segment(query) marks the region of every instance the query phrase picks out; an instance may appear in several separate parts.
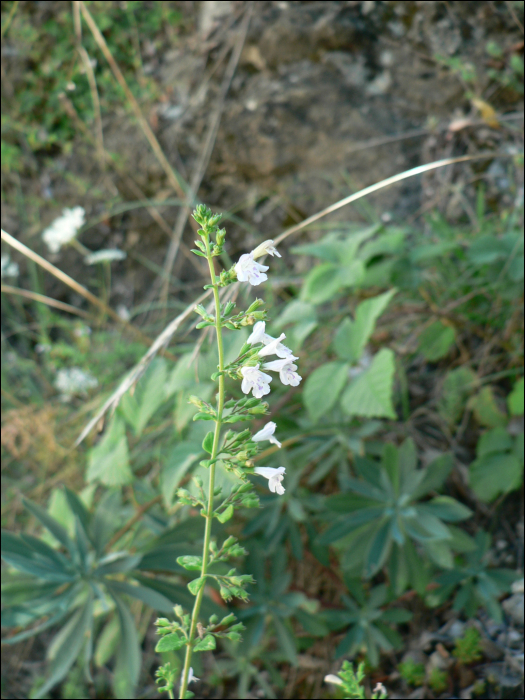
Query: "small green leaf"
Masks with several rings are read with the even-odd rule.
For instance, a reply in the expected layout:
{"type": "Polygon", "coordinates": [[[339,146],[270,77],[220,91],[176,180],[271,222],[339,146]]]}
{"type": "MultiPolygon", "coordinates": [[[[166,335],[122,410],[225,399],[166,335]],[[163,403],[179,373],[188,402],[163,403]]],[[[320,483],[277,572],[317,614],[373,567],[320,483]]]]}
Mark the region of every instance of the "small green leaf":
{"type": "Polygon", "coordinates": [[[211,431],[206,434],[206,435],[202,443],[202,448],[207,452],[210,454],[212,453],[214,440],[214,433],[215,432],[211,431]]]}
{"type": "Polygon", "coordinates": [[[337,265],[330,263],[325,263],[313,268],[307,276],[303,285],[302,294],[303,300],[315,304],[320,304],[325,302],[334,297],[343,286],[343,279],[340,273],[341,268],[337,265]]]}
{"type": "Polygon", "coordinates": [[[492,428],[506,425],[507,421],[507,417],[497,405],[492,387],[485,386],[474,396],[468,401],[468,406],[473,412],[479,424],[492,428]]]}
{"type": "Polygon", "coordinates": [[[196,596],[200,589],[204,586],[206,581],[206,577],[204,576],[195,579],[188,584],[188,588],[192,594],[196,596]]]}
{"type": "Polygon", "coordinates": [[[507,398],[507,403],[510,414],[514,416],[524,414],[524,377],[517,381],[511,393],[507,398]]]}
{"type": "Polygon", "coordinates": [[[129,463],[128,445],[123,421],[116,414],[101,441],[89,451],[86,478],[88,482],[99,481],[107,486],[114,486],[129,483],[134,478],[129,463]]]}
{"type": "Polygon", "coordinates": [[[188,555],[178,557],[176,561],[181,566],[187,570],[200,571],[202,570],[202,557],[198,556],[192,556],[188,555]]]}
{"type": "Polygon", "coordinates": [[[479,498],[485,502],[490,502],[501,493],[506,493],[519,487],[523,476],[522,466],[516,456],[511,453],[492,453],[476,459],[470,466],[469,484],[479,498]]]}
{"type": "Polygon", "coordinates": [[[505,428],[500,426],[488,431],[482,435],[477,444],[476,453],[478,458],[493,453],[511,451],[513,444],[512,439],[508,432],[505,428]]]}
{"type": "Polygon", "coordinates": [[[218,515],[217,516],[217,520],[218,518],[219,522],[224,523],[231,519],[233,515],[234,511],[233,505],[230,504],[223,512],[218,515]]]}
{"type": "Polygon", "coordinates": [[[303,400],[311,418],[315,422],[323,415],[329,411],[335,404],[344,385],[348,378],[348,364],[339,362],[330,362],[320,366],[315,369],[305,382],[305,386],[303,394],[303,400]]]}
{"type": "Polygon", "coordinates": [[[216,643],[215,638],[211,635],[206,635],[203,639],[199,640],[195,645],[193,649],[195,651],[210,651],[216,649],[216,643]]]}
{"type": "Polygon", "coordinates": [[[423,331],[419,338],[419,350],[427,360],[433,362],[445,356],[449,351],[455,340],[455,332],[453,328],[445,325],[440,321],[436,321],[423,331]]]}
{"type": "Polygon", "coordinates": [[[354,322],[349,319],[344,319],[336,334],[334,344],[336,351],[341,358],[354,362],[358,362],[369,339],[374,330],[376,322],[379,317],[383,312],[397,290],[393,289],[376,297],[363,301],[357,308],[354,322]]]}
{"type": "Polygon", "coordinates": [[[369,368],[351,382],[342,396],[341,405],[344,411],[350,415],[373,417],[383,417],[395,419],[396,415],[392,405],[392,398],[393,380],[395,368],[394,354],[391,349],[384,348],[375,355],[369,368]]]}
{"type": "Polygon", "coordinates": [[[175,651],[181,648],[186,645],[187,640],[183,637],[176,633],[172,633],[162,637],[158,642],[155,648],[155,652],[160,652],[175,651]]]}

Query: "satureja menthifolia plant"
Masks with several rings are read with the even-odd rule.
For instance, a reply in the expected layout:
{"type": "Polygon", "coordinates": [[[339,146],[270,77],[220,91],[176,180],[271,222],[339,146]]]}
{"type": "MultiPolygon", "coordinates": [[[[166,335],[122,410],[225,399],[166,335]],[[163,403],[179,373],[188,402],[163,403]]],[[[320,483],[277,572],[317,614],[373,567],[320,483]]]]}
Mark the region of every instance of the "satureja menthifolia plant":
{"type": "MultiPolygon", "coordinates": [[[[247,310],[233,314],[235,304],[232,300],[221,304],[219,290],[236,281],[256,286],[267,280],[266,271],[270,268],[256,261],[264,255],[280,256],[271,240],[266,241],[249,253],[243,255],[231,269],[216,275],[213,259],[223,252],[226,231],[219,228],[220,214],[214,215],[205,205],[199,205],[192,215],[200,226],[194,254],[207,259],[212,283],[204,288],[212,288],[216,315],[212,315],[200,304],[194,310],[203,318],[196,328],[215,326],[219,362],[217,371],[211,377],[219,383],[215,406],[192,395],[190,401],[199,409],[193,420],[213,421],[216,427],[204,437],[203,448],[210,456],[199,463],[210,471],[207,493],[200,477],[194,477],[197,496],[182,488],[177,491],[179,503],[199,508],[205,520],[202,556],[181,556],[176,560],[183,568],[200,574],[187,585],[195,600],[191,616],[178,604],[174,609],[177,621],[171,622],[164,617],[156,621],[157,631],[161,636],[156,648],[157,652],[186,648],[185,660],[180,683],[180,698],[194,697],[187,687],[195,678],[191,664],[193,652],[214,650],[217,638],[239,639],[243,624],[235,622],[235,616],[231,613],[219,621],[216,615],[211,616],[206,626],[198,619],[206,581],[215,580],[225,602],[235,597],[247,600],[246,585],[254,582],[251,575],[237,575],[234,568],[225,575],[213,572],[213,565],[246,553],[234,537],[228,537],[220,546],[211,538],[212,522],[216,517],[222,524],[232,518],[235,507],[256,507],[260,504],[247,475],[255,473],[267,479],[270,491],[282,496],[285,491],[283,484],[285,468],[255,467],[253,460],[262,441],[270,441],[280,448],[281,444],[274,436],[276,425],[270,421],[253,436],[248,428],[242,431],[224,430],[227,425],[252,420],[267,413],[269,405],[260,399],[270,393],[270,384],[274,377],[266,372],[277,372],[283,385],[297,386],[301,381],[292,351],[283,344],[284,334],[275,339],[266,333],[265,322],[267,317],[262,300],[256,299],[247,310]],[[254,329],[234,361],[226,366],[224,359],[223,329],[237,330],[250,325],[254,329]],[[229,495],[223,496],[220,488],[215,488],[215,474],[218,466],[232,472],[240,482],[232,487],[229,495]],[[242,399],[227,399],[225,392],[225,377],[241,380],[242,399]]],[[[165,683],[159,688],[172,698],[178,675],[167,663],[157,671],[158,683],[165,683]]]]}

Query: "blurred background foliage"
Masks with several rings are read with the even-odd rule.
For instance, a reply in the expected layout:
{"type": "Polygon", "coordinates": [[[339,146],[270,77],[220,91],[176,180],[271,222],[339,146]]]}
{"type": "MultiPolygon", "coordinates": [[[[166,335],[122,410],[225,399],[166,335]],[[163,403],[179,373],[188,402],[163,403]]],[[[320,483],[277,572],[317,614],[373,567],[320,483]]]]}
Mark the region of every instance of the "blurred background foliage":
{"type": "MultiPolygon", "coordinates": [[[[262,295],[271,314],[270,334],[284,333],[301,362],[304,380],[298,388],[275,386],[269,404],[284,449],[269,448],[260,456],[264,466],[286,466],[286,495],[260,494],[260,507],[215,527],[214,537],[237,536],[249,554],[236,568],[255,577],[248,604],[234,601],[229,606],[246,626],[242,642],[228,641],[195,659],[196,693],[206,697],[342,697],[322,679],[348,659],[364,662],[366,694],[380,681],[398,698],[422,687],[420,697],[448,697],[468,690],[468,697],[522,697],[523,608],[519,608],[523,561],[523,149],[520,117],[523,71],[523,3],[475,3],[476,11],[444,3],[246,3],[86,2],[87,7],[186,192],[203,151],[209,115],[223,115],[214,153],[196,199],[224,212],[228,232],[226,266],[241,253],[365,185],[413,165],[448,156],[494,151],[480,166],[454,166],[454,177],[426,176],[424,183],[358,203],[288,238],[265,286],[236,292],[240,308],[262,295]],[[424,142],[370,161],[357,152],[352,172],[336,160],[331,170],[318,152],[319,181],[308,180],[313,163],[265,165],[262,151],[286,150],[287,116],[278,115],[279,104],[293,103],[295,84],[320,66],[339,66],[340,91],[373,104],[371,120],[382,120],[395,96],[390,59],[375,46],[382,27],[389,36],[394,64],[404,26],[413,60],[424,51],[430,88],[443,96],[443,104],[381,128],[385,141],[409,126],[419,126],[424,142]],[[256,118],[256,81],[268,74],[280,96],[267,112],[269,132],[243,130],[240,113],[256,118]],[[226,104],[219,96],[226,58],[247,12],[252,22],[226,104]],[[427,26],[439,40],[419,43],[414,28],[427,26]],[[482,43],[468,33],[477,22],[485,27],[482,43]],[[229,119],[238,126],[238,143],[228,131],[229,119]],[[230,149],[237,171],[223,154],[230,149]]],[[[2,420],[3,694],[7,697],[156,697],[155,668],[169,660],[179,675],[183,651],[154,653],[156,614],[172,617],[175,603],[190,608],[189,574],[175,559],[201,553],[203,528],[197,511],[176,501],[177,487],[193,488],[191,476],[201,474],[206,423],[194,423],[190,394],[212,400],[217,359],[212,338],[190,316],[177,331],[166,356],[155,358],[133,392],[126,392],[114,414],[77,448],[74,440],[167,324],[197,296],[206,280],[200,261],[188,263],[189,225],[172,266],[164,260],[181,202],[136,125],[130,103],[84,21],[81,40],[96,82],[96,92],[77,44],[73,6],[63,2],[3,2],[2,227],[102,300],[97,308],[7,244],[2,250],[2,420]],[[40,235],[65,206],[84,206],[87,220],[71,243],[55,254],[46,250],[40,235]],[[86,254],[118,247],[127,259],[86,266],[86,254]],[[37,300],[38,293],[74,307],[69,313],[37,300]],[[99,118],[105,142],[96,142],[99,118]]],[[[202,615],[227,615],[228,609],[212,582],[204,600],[202,615]]],[[[248,333],[226,333],[226,362],[233,360],[248,333]]],[[[363,127],[354,115],[345,139],[363,127]]],[[[229,394],[241,398],[240,385],[228,380],[229,394]]],[[[331,115],[325,109],[319,120],[329,132],[331,115]]],[[[310,113],[297,111],[292,118],[309,124],[310,113]]],[[[230,476],[222,473],[217,484],[229,489],[230,476]]],[[[307,148],[297,131],[297,150],[307,148]]]]}

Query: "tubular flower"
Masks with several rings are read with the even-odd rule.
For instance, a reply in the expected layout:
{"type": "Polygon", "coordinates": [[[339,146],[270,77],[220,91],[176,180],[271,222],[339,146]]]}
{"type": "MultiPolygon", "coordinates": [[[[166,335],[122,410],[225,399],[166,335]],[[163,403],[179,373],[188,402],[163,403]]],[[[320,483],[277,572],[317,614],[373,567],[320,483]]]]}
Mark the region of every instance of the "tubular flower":
{"type": "Polygon", "coordinates": [[[259,398],[271,392],[270,391],[269,383],[272,381],[272,377],[259,370],[259,363],[255,367],[245,366],[240,369],[243,377],[241,388],[244,393],[249,394],[252,390],[254,398],[259,398]]]}
{"type": "Polygon", "coordinates": [[[269,422],[259,431],[252,437],[253,442],[265,441],[267,440],[281,448],[281,443],[274,437],[274,433],[276,428],[275,422],[269,422]]]}
{"type": "Polygon", "coordinates": [[[268,267],[255,262],[251,253],[242,255],[234,267],[235,272],[239,281],[243,282],[248,281],[252,286],[256,286],[268,279],[265,271],[269,269],[268,267]]]}
{"type": "Polygon", "coordinates": [[[298,366],[294,364],[292,360],[297,358],[293,357],[273,361],[265,364],[264,369],[279,372],[281,382],[286,385],[294,386],[298,386],[302,379],[302,378],[296,371],[298,366]]]}
{"type": "Polygon", "coordinates": [[[265,241],[258,246],[252,251],[251,256],[255,259],[264,255],[268,254],[272,256],[276,256],[281,257],[280,253],[279,253],[274,245],[274,241],[270,239],[265,241]]]}
{"type": "Polygon", "coordinates": [[[284,495],[285,490],[281,483],[283,480],[285,472],[285,468],[281,466],[277,469],[268,467],[255,467],[254,472],[268,479],[269,483],[268,485],[270,491],[279,495],[284,495]]]}
{"type": "Polygon", "coordinates": [[[274,339],[265,332],[265,321],[259,321],[254,325],[253,330],[247,341],[250,344],[264,343],[266,345],[274,339]]]}
{"type": "Polygon", "coordinates": [[[297,359],[297,358],[293,356],[292,352],[287,346],[283,345],[281,341],[287,336],[283,333],[277,339],[273,339],[262,348],[258,352],[259,357],[263,357],[269,355],[276,354],[278,357],[285,358],[288,360],[297,359]]]}

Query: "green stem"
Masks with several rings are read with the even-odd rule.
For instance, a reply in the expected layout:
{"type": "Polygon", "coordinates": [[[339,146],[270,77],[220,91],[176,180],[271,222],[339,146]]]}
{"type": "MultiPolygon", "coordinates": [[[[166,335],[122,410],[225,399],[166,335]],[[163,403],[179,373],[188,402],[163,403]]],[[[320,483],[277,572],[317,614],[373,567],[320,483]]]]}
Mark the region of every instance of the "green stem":
{"type": "MultiPolygon", "coordinates": [[[[213,516],[214,484],[216,464],[215,459],[218,453],[224,403],[224,375],[220,374],[219,379],[219,387],[217,405],[217,416],[211,458],[212,462],[209,474],[208,503],[203,549],[201,577],[206,575],[209,557],[209,549],[213,516]]],[[[224,370],[224,354],[222,334],[219,291],[210,248],[209,239],[206,235],[205,241],[207,256],[212,284],[215,304],[215,325],[216,329],[220,372],[224,370]]],[[[196,629],[204,591],[204,585],[198,592],[195,600],[191,622],[179,697],[184,698],[187,688],[196,629]]]]}

